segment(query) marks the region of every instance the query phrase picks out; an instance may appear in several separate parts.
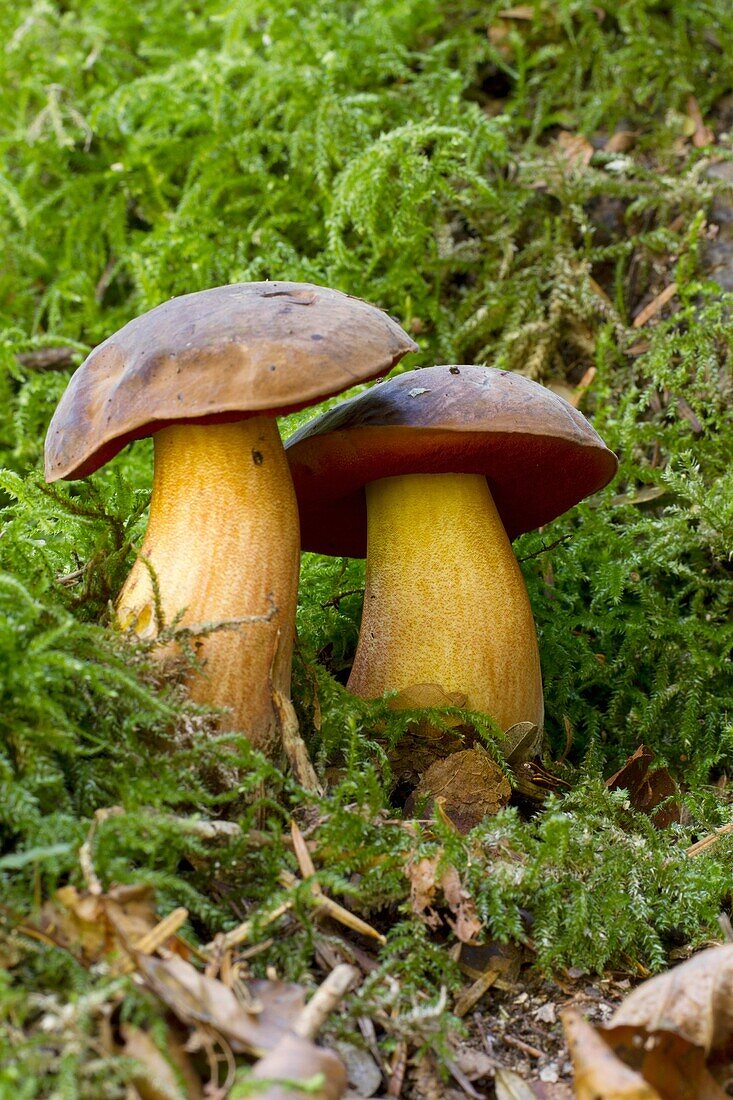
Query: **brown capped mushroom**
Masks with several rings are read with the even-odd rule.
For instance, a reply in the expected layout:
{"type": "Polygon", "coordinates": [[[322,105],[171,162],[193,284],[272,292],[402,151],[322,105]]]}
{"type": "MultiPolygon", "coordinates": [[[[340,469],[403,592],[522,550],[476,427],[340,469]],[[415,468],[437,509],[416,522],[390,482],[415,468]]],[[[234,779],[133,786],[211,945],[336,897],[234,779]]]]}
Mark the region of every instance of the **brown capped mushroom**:
{"type": "Polygon", "coordinates": [[[442,692],[462,695],[467,707],[490,715],[503,730],[525,720],[541,727],[545,710],[535,629],[526,588],[509,540],[554,518],[612,479],[618,461],[584,417],[558,395],[520,375],[477,366],[438,366],[401,374],[340,405],[303,427],[289,440],[286,449],[299,504],[304,550],[366,558],[366,588],[359,642],[348,688],[367,699],[391,690],[408,693],[421,685],[437,685],[442,692]]]}
{"type": "Polygon", "coordinates": [[[99,468],[133,440],[154,435],[155,466],[149,523],[142,550],[118,598],[117,611],[120,624],[150,638],[181,614],[181,624],[192,627],[224,621],[234,625],[201,636],[199,652],[204,670],[190,681],[191,694],[197,701],[231,710],[225,726],[245,731],[255,746],[272,753],[278,737],[271,696],[273,687],[288,697],[300,550],[296,501],[275,417],[307,406],[389,370],[414,344],[388,315],[358,299],[315,285],[276,282],[229,285],[173,299],[135,319],[94,350],[73,376],[52,419],[46,441],[46,479],[79,479],[99,468]],[[154,595],[153,575],[159,584],[159,606],[154,595]],[[165,624],[157,621],[156,606],[161,608],[165,624]]]}

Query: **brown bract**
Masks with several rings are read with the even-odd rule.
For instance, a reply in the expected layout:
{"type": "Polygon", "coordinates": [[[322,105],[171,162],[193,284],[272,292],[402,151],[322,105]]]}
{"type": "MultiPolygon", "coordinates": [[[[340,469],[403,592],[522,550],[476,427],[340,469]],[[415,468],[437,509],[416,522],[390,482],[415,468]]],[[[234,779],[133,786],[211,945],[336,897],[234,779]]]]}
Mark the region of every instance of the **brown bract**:
{"type": "Polygon", "coordinates": [[[443,365],[401,374],[336,407],[296,432],[286,447],[299,505],[303,549],[329,554],[362,557],[366,551],[366,511],[364,486],[379,479],[417,473],[468,473],[486,476],[499,513],[510,539],[548,522],[612,480],[618,461],[582,414],[554,393],[521,375],[487,367],[443,365]]]}
{"type": "Polygon", "coordinates": [[[46,441],[46,479],[82,478],[102,466],[127,444],[177,422],[220,423],[255,415],[279,415],[301,408],[388,371],[403,355],[417,347],[386,313],[356,298],[320,286],[283,282],[232,284],[175,298],[136,318],[95,349],[75,373],[52,419],[46,441]]]}

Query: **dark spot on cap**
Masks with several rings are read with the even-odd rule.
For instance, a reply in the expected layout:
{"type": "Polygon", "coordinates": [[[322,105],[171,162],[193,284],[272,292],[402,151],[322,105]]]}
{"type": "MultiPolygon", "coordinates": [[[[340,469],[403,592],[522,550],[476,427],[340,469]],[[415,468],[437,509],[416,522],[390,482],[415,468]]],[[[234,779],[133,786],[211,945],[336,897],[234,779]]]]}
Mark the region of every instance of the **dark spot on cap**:
{"type": "Polygon", "coordinates": [[[269,371],[274,372],[276,369],[276,364],[270,364],[269,367],[269,371]]]}
{"type": "Polygon", "coordinates": [[[320,341],[324,339],[324,335],[315,333],[311,335],[310,339],[313,341],[320,341]]]}
{"type": "Polygon", "coordinates": [[[259,451],[253,448],[252,452],[252,456],[255,466],[261,466],[264,461],[264,455],[259,451]]]}
{"type": "Polygon", "coordinates": [[[456,366],[452,366],[448,369],[452,375],[459,375],[460,371],[458,367],[456,366]]]}

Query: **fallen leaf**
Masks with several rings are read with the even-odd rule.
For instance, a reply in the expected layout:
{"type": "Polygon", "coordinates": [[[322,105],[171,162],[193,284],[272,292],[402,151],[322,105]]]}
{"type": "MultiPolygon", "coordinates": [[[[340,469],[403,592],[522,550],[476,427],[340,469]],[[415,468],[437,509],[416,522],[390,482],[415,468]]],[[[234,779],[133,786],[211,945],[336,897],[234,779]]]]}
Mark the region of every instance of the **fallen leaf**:
{"type": "Polygon", "coordinates": [[[553,145],[567,165],[568,170],[572,172],[580,170],[588,166],[595,150],[591,144],[582,134],[575,134],[568,131],[561,131],[553,145]]]}
{"type": "Polygon", "coordinates": [[[503,735],[503,741],[502,748],[507,761],[511,765],[515,765],[529,761],[539,750],[542,739],[542,732],[535,723],[526,721],[517,723],[507,729],[503,735]]]}
{"type": "Polygon", "coordinates": [[[715,142],[715,135],[713,130],[705,124],[702,115],[699,105],[695,97],[690,95],[687,102],[687,107],[688,115],[693,124],[692,140],[693,144],[696,148],[702,148],[715,142]]]}
{"type": "Polygon", "coordinates": [[[496,1100],[537,1100],[537,1095],[532,1087],[518,1074],[511,1070],[501,1067],[496,1070],[495,1081],[496,1100]]]}
{"type": "Polygon", "coordinates": [[[142,1100],[199,1100],[203,1095],[202,1089],[185,1052],[180,1047],[176,1050],[170,1042],[168,1059],[161,1051],[148,1033],[130,1024],[123,1023],[119,1029],[124,1043],[120,1052],[139,1063],[141,1068],[132,1072],[131,1079],[142,1100]],[[185,1089],[181,1084],[177,1068],[185,1080],[185,1089]],[[175,1060],[177,1067],[172,1064],[175,1060]]]}
{"type": "Polygon", "coordinates": [[[80,893],[74,886],[68,885],[58,890],[53,899],[43,906],[39,928],[44,934],[51,936],[58,945],[72,952],[87,966],[106,956],[123,955],[126,963],[128,957],[126,948],[135,945],[158,925],[154,902],[154,890],[146,885],[128,885],[112,887],[106,894],[80,893]]]}
{"type": "Polygon", "coordinates": [[[431,812],[437,798],[444,798],[443,809],[460,832],[466,833],[486,817],[495,815],[510,799],[511,787],[504,773],[483,748],[476,747],[454,753],[444,759],[437,761],[429,767],[408,799],[404,810],[409,814],[421,799],[427,798],[427,813],[431,812]]]}
{"type": "Polygon", "coordinates": [[[659,1093],[646,1082],[641,1075],[621,1062],[596,1030],[576,1010],[568,1009],[561,1015],[574,1070],[574,1081],[577,1100],[663,1100],[659,1093]]]}
{"type": "Polygon", "coordinates": [[[702,1050],[705,1055],[729,1049],[733,1040],[733,944],[727,944],[705,950],[669,971],[651,978],[632,991],[615,1013],[604,1029],[613,1044],[627,1035],[628,1029],[650,1035],[660,1032],[672,1033],[702,1050]]]}
{"type": "Polygon", "coordinates": [[[435,928],[439,926],[441,922],[438,914],[431,910],[438,891],[437,872],[437,866],[442,855],[442,851],[436,855],[408,861],[405,869],[410,882],[410,898],[412,911],[421,918],[428,927],[435,928]]]}
{"type": "Polygon", "coordinates": [[[576,1092],[580,1100],[724,1100],[725,1094],[712,1072],[722,1063],[727,1078],[733,1051],[733,943],[705,950],[670,971],[650,979],[632,991],[607,1024],[595,1030],[573,1009],[563,1014],[563,1021],[576,1072],[576,1092]]]}
{"type": "MultiPolygon", "coordinates": [[[[340,1060],[332,1051],[317,1046],[308,1040],[292,1034],[285,1035],[271,1051],[254,1066],[247,1081],[247,1091],[241,1095],[257,1097],[261,1100],[302,1100],[305,1095],[311,1100],[339,1100],[345,1093],[347,1081],[346,1072],[340,1060]],[[304,1091],[304,1086],[321,1077],[322,1085],[314,1090],[304,1091]],[[255,1080],[262,1080],[262,1090],[252,1089],[255,1080]]],[[[231,1095],[233,1100],[238,1096],[236,1086],[231,1095]]]]}
{"type": "Polygon", "coordinates": [[[447,917],[448,923],[459,941],[468,944],[473,943],[480,934],[483,928],[482,922],[478,916],[472,896],[463,886],[458,872],[454,866],[448,864],[441,877],[440,884],[447,903],[453,915],[453,919],[447,917]]]}
{"type": "Polygon", "coordinates": [[[624,153],[630,150],[635,145],[638,132],[629,130],[618,130],[609,138],[604,147],[605,151],[613,153],[624,153]]]}
{"type": "Polygon", "coordinates": [[[162,959],[138,955],[136,962],[138,969],[153,992],[188,1026],[209,1026],[225,1038],[235,1052],[252,1054],[258,1057],[273,1049],[298,1017],[305,1003],[304,989],[296,984],[276,981],[256,980],[247,984],[259,1011],[249,1011],[237,998],[233,991],[222,982],[204,975],[191,964],[176,956],[162,959]]]}
{"type": "Polygon", "coordinates": [[[438,928],[442,920],[434,908],[438,892],[442,893],[452,916],[445,919],[460,942],[468,944],[474,942],[483,927],[476,911],[474,902],[470,894],[464,887],[455,867],[445,862],[442,848],[435,855],[417,860],[409,859],[405,866],[405,871],[410,881],[412,911],[431,928],[438,928]]]}
{"type": "Polygon", "coordinates": [[[635,810],[650,815],[656,828],[665,828],[674,823],[680,821],[680,806],[675,803],[668,803],[663,808],[652,813],[655,808],[677,793],[677,786],[668,771],[663,768],[649,770],[653,757],[652,753],[645,745],[640,745],[624,764],[621,769],[606,781],[606,785],[609,790],[625,789],[629,792],[629,801],[635,810]]]}

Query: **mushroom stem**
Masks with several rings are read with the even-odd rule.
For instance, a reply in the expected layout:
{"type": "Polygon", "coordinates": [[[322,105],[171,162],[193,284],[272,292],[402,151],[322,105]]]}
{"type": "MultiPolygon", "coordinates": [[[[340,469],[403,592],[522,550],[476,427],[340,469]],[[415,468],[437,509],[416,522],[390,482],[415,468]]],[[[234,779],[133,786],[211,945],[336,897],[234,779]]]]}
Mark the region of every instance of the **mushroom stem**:
{"type": "Polygon", "coordinates": [[[421,684],[437,685],[446,692],[465,695],[465,707],[489,714],[503,731],[518,721],[530,721],[542,726],[544,708],[539,657],[533,618],[523,578],[484,476],[469,474],[413,474],[377,480],[367,486],[368,539],[365,598],[358,646],[348,688],[356,695],[371,699],[391,690],[403,691],[421,684]]]}
{"type": "MultiPolygon", "coordinates": [[[[299,520],[293,486],[276,422],[269,417],[256,417],[234,423],[200,425],[184,424],[167,427],[154,434],[155,469],[148,527],[141,552],[118,597],[117,611],[120,627],[133,629],[143,638],[153,638],[181,612],[180,625],[190,627],[251,618],[255,620],[214,630],[195,641],[203,669],[190,677],[189,690],[195,701],[231,710],[221,725],[246,732],[253,745],[272,756],[278,742],[278,726],[272,699],[273,688],[289,698],[291,664],[299,567],[299,520]],[[157,580],[163,623],[158,621],[150,566],[157,580]]],[[[169,657],[177,651],[174,644],[161,646],[160,657],[169,657]]]]}

